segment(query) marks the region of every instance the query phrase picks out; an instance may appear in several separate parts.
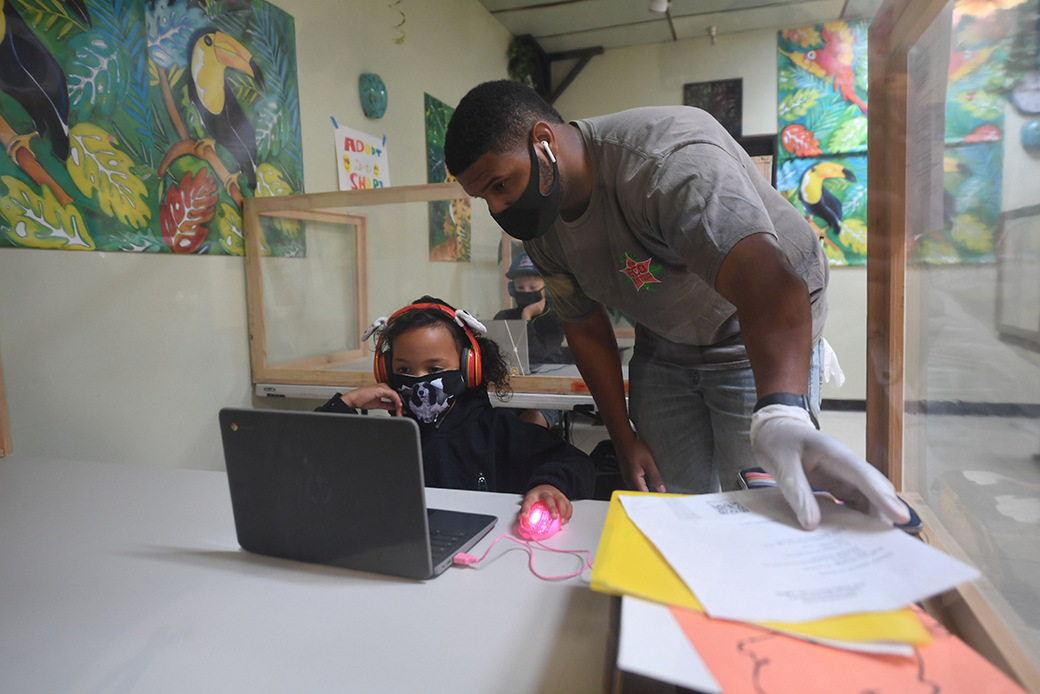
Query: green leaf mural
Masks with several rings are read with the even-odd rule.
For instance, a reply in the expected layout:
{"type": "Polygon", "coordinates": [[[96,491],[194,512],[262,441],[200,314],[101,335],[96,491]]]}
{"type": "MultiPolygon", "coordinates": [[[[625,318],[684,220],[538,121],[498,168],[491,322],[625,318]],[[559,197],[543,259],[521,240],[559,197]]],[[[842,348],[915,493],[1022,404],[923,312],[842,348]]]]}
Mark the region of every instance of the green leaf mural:
{"type": "Polygon", "coordinates": [[[778,114],[783,120],[794,121],[806,115],[808,111],[822,95],[820,91],[815,89],[802,89],[786,96],[778,105],[778,114]]]}
{"type": "MultiPolygon", "coordinates": [[[[444,200],[428,203],[430,261],[470,262],[471,210],[469,198],[448,201],[444,200]]],[[[428,183],[437,183],[456,180],[447,171],[444,161],[444,139],[454,108],[428,94],[424,94],[428,183]]]]}
{"type": "Polygon", "coordinates": [[[145,185],[132,171],[133,161],[118,148],[118,142],[107,132],[89,122],[80,122],[70,130],[70,154],[67,164],[70,175],[83,195],[96,200],[102,212],[134,228],[140,228],[147,223],[152,214],[146,202],[147,192],[145,185]]]}
{"type": "Polygon", "coordinates": [[[66,70],[69,96],[72,106],[77,109],[81,118],[88,118],[95,107],[102,114],[110,114],[114,106],[126,98],[129,85],[130,58],[122,46],[112,44],[109,39],[94,32],[78,35],[69,45],[74,56],[66,70]]]}
{"type": "Polygon", "coordinates": [[[868,133],[866,116],[853,115],[852,117],[840,123],[831,135],[827,143],[827,151],[852,152],[866,149],[868,133]]]}
{"type": "Polygon", "coordinates": [[[6,221],[2,236],[17,245],[35,248],[59,248],[77,250],[92,250],[95,246],[87,231],[82,214],[72,203],[62,206],[49,187],[43,185],[41,194],[37,194],[30,186],[11,176],[0,176],[0,180],[7,189],[7,194],[0,198],[0,214],[6,221]]]}
{"type": "MultiPolygon", "coordinates": [[[[45,175],[24,170],[11,157],[0,155],[0,246],[111,251],[234,254],[242,253],[240,200],[257,195],[284,195],[304,191],[296,65],[295,29],[292,17],[265,1],[199,0],[84,0],[86,17],[60,0],[6,0],[5,12],[15,13],[27,24],[36,69],[56,72],[48,83],[67,83],[67,95],[42,93],[37,101],[55,103],[50,128],[37,128],[23,101],[0,90],[0,113],[11,137],[42,131],[25,141],[45,175]],[[184,233],[177,218],[167,224],[167,238],[163,234],[160,211],[168,201],[185,197],[204,181],[213,184],[212,193],[192,200],[207,202],[208,217],[184,233]],[[258,75],[201,59],[192,70],[193,51],[204,29],[213,30],[226,50],[239,52],[243,64],[259,64],[258,75]],[[196,79],[210,79],[209,92],[227,90],[242,112],[202,114],[196,79]],[[212,129],[213,118],[225,117],[233,123],[241,145],[212,129]]],[[[297,221],[269,227],[264,246],[274,256],[303,255],[306,246],[297,221]]]]}

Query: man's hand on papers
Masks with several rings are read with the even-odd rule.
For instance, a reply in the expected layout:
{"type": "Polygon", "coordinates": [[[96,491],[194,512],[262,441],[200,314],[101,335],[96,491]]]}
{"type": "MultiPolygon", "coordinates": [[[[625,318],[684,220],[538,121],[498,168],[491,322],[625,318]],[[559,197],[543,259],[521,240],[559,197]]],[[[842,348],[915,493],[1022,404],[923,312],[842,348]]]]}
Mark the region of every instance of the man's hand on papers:
{"type": "Polygon", "coordinates": [[[811,487],[829,492],[852,508],[897,523],[909,522],[908,510],[896,495],[893,485],[878,471],[836,439],[817,430],[805,409],[784,405],[770,405],[754,413],[751,426],[751,442],[760,466],[775,479],[786,500],[795,512],[802,527],[810,530],[816,528],[820,521],[820,509],[811,487]]]}

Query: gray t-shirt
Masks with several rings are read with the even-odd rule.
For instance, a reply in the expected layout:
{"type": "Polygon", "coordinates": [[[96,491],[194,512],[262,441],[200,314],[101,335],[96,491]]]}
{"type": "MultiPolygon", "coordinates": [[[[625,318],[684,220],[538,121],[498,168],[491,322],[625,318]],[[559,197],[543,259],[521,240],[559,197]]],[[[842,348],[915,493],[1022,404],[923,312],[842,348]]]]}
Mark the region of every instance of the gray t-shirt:
{"type": "Polygon", "coordinates": [[[808,223],[759,172],[747,154],[710,114],[690,106],[640,108],[576,122],[591,156],[594,180],[590,203],[581,217],[570,224],[559,218],[545,235],[523,244],[545,280],[556,309],[565,321],[576,322],[589,318],[602,303],[636,320],[636,352],[671,364],[735,369],[748,364],[735,307],[714,290],[717,274],[728,252],[739,240],[757,233],[773,234],[794,270],[807,282],[812,308],[814,342],[820,338],[827,312],[825,294],[829,273],[824,253],[808,223]]]}

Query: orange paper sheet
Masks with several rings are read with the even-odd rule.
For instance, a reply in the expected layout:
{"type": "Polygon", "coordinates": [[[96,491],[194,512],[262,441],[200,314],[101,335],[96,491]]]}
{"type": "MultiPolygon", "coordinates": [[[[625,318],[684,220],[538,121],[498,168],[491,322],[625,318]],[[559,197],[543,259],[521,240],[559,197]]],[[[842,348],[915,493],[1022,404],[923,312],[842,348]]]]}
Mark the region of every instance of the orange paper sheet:
{"type": "Polygon", "coordinates": [[[701,612],[672,607],[673,615],[726,694],[947,694],[1026,694],[1021,687],[922,611],[914,610],[932,637],[931,644],[917,647],[913,658],[866,655],[825,647],[742,623],[711,619],[701,612]]]}

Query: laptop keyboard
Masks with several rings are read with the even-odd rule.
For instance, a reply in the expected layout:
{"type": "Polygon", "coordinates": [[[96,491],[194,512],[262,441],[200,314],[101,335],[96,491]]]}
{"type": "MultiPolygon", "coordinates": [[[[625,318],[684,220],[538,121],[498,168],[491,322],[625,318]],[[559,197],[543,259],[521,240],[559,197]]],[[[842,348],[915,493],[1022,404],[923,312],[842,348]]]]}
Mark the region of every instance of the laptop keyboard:
{"type": "Polygon", "coordinates": [[[434,556],[449,551],[466,539],[467,533],[448,532],[437,530],[430,530],[431,551],[434,556]]]}

